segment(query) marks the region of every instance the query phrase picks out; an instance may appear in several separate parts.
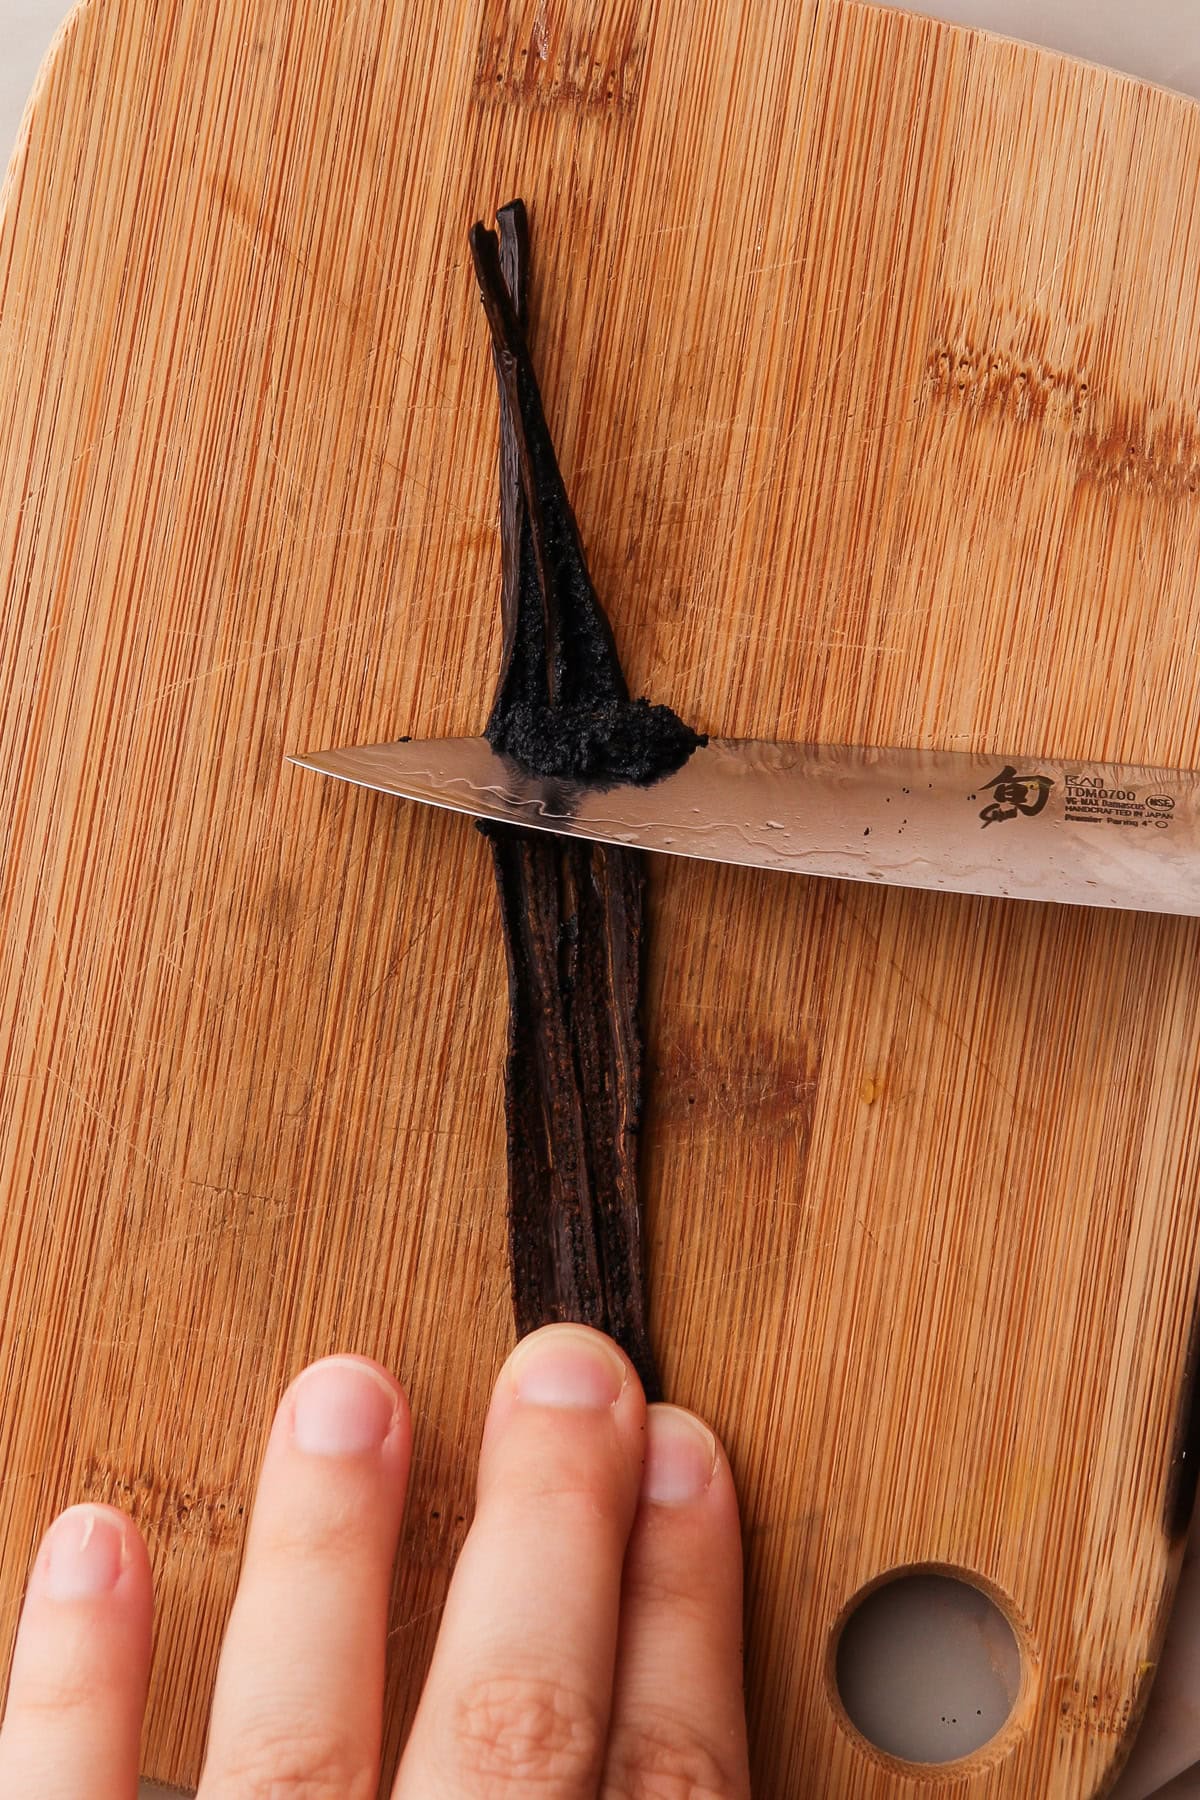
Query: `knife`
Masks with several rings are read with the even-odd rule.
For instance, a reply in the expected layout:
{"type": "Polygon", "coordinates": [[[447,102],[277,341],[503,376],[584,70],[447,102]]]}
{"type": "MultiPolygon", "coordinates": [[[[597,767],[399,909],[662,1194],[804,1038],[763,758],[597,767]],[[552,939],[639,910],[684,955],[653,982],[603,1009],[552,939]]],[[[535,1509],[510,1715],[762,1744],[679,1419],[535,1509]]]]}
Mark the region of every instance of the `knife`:
{"type": "Polygon", "coordinates": [[[1200,916],[1200,773],[1135,765],[1021,758],[935,750],[851,747],[741,739],[708,739],[680,769],[652,784],[601,787],[530,775],[480,737],[382,743],[289,757],[294,764],[371,789],[495,822],[667,854],[829,878],[1065,904],[1200,916]]]}

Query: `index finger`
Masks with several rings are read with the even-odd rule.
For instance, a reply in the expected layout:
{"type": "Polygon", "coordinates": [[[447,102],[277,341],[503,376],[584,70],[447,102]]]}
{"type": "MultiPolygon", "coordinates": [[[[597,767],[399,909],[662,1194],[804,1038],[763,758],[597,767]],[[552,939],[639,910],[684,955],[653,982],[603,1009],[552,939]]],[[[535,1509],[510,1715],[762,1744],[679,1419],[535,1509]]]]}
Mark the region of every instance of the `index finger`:
{"type": "Polygon", "coordinates": [[[374,1794],[378,1779],[388,1607],[392,1568],[404,1501],[410,1450],[409,1412],[403,1391],[384,1369],[362,1357],[338,1356],[314,1364],[297,1377],[279,1407],[264,1460],[234,1609],[221,1655],[207,1756],[199,1791],[204,1800],[266,1793],[374,1794]]]}

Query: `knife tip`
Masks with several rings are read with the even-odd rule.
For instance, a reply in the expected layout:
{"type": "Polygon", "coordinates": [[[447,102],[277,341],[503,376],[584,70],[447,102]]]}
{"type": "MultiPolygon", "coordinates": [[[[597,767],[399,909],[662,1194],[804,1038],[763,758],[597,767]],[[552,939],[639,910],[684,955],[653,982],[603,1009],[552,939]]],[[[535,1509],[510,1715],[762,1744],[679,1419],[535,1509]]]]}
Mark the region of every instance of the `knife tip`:
{"type": "Polygon", "coordinates": [[[315,773],[333,773],[328,767],[326,760],[328,753],[317,752],[285,753],[284,762],[296,768],[315,773]]]}

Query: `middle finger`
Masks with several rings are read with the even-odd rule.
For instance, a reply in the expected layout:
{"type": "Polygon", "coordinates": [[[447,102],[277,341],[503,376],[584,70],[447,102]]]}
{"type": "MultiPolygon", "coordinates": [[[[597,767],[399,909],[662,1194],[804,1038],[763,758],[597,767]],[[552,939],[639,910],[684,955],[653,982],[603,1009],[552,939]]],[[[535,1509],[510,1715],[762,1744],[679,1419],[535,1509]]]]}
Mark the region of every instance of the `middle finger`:
{"type": "Polygon", "coordinates": [[[608,1731],[623,1560],[638,1497],[645,1428],[645,1398],[631,1366],[609,1339],[583,1327],[557,1324],[533,1334],[518,1347],[501,1374],[484,1437],[476,1517],[455,1571],[429,1677],[395,1787],[395,1800],[464,1800],[484,1793],[492,1800],[536,1792],[540,1800],[594,1800],[608,1731]]]}

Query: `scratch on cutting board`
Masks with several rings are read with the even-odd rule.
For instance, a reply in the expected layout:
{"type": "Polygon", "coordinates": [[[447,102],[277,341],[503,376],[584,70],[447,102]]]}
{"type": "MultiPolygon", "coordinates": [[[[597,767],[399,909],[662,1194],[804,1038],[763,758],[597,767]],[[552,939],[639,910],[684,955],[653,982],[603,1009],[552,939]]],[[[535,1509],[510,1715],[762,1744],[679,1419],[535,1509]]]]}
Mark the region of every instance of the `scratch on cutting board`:
{"type": "MultiPolygon", "coordinates": [[[[277,1204],[275,1196],[270,1193],[251,1190],[244,1190],[232,1185],[221,1185],[194,1178],[188,1178],[188,1185],[199,1193],[219,1198],[226,1198],[269,1205],[277,1204]]],[[[239,1222],[230,1220],[221,1222],[220,1230],[239,1222]]],[[[296,1210],[289,1206],[288,1211],[289,1216],[295,1216],[296,1210]]]]}
{"type": "Polygon", "coordinates": [[[685,1286],[689,1295],[704,1291],[718,1284],[725,1285],[742,1276],[763,1270],[778,1267],[792,1258],[787,1255],[780,1254],[769,1258],[747,1260],[720,1269],[702,1280],[696,1280],[687,1273],[665,1280],[661,1280],[655,1284],[663,1292],[674,1292],[685,1286]]]}
{"type": "Polygon", "coordinates": [[[252,666],[257,663],[315,645],[324,645],[341,637],[354,628],[356,621],[348,619],[339,625],[330,625],[306,636],[265,646],[253,652],[210,665],[194,673],[167,684],[142,701],[119,715],[118,723],[124,723],[177,694],[199,684],[252,666]]]}
{"type": "Polygon", "coordinates": [[[121,1130],[114,1121],[76,1089],[58,1070],[48,1065],[42,1065],[41,1074],[61,1087],[80,1107],[94,1118],[109,1135],[110,1141],[123,1147],[139,1162],[165,1182],[173,1183],[176,1177],[138,1147],[129,1134],[121,1130]]]}
{"type": "MultiPolygon", "coordinates": [[[[957,1029],[939,1009],[932,998],[894,956],[882,950],[880,937],[868,924],[844,895],[837,894],[836,905],[849,916],[862,934],[870,941],[904,983],[916,996],[926,1011],[968,1054],[974,1064],[981,1069],[1012,1102],[1019,1111],[1023,1104],[1017,1094],[983,1055],[975,1041],[957,1029]]],[[[1025,1109],[1032,1115],[1032,1111],[1025,1102],[1025,1109]]]]}

